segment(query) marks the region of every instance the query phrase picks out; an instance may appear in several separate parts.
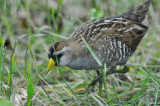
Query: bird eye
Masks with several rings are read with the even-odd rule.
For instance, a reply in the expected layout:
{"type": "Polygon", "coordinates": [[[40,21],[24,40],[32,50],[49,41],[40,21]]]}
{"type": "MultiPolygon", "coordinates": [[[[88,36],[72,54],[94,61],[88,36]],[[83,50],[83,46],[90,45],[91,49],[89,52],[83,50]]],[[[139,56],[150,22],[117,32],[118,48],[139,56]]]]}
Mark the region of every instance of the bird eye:
{"type": "Polygon", "coordinates": [[[56,56],[60,57],[65,53],[60,53],[56,56]]]}

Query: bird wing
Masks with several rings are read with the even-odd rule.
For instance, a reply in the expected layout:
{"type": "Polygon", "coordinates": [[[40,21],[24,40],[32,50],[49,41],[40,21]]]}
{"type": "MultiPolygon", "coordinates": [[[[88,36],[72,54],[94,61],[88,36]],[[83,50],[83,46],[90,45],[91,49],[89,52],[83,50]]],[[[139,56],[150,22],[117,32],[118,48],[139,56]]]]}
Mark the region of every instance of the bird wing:
{"type": "Polygon", "coordinates": [[[148,28],[148,27],[140,23],[128,20],[128,19],[121,17],[113,17],[111,18],[101,18],[90,21],[81,25],[75,32],[71,33],[73,34],[69,37],[76,41],[81,42],[82,40],[80,36],[83,36],[88,43],[91,41],[92,42],[93,42],[99,39],[109,39],[113,40],[120,41],[125,44],[129,46],[132,49],[136,49],[136,48],[146,32],[148,28]]]}

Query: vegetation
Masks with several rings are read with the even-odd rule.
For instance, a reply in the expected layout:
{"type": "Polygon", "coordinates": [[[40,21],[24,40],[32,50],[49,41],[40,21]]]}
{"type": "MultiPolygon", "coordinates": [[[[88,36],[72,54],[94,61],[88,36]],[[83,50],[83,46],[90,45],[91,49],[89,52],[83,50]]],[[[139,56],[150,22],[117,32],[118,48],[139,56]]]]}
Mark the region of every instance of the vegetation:
{"type": "MultiPolygon", "coordinates": [[[[160,0],[153,0],[149,10],[148,17],[150,28],[137,50],[127,63],[132,67],[131,71],[124,75],[120,74],[116,74],[108,76],[101,92],[102,96],[99,96],[99,89],[97,85],[94,92],[90,93],[86,91],[87,86],[96,76],[96,71],[74,70],[67,67],[58,67],[46,74],[46,72],[48,61],[48,48],[56,41],[65,39],[79,26],[86,21],[100,17],[108,17],[117,15],[146,1],[147,0],[0,0],[0,73],[0,105],[35,105],[83,105],[150,105],[160,105],[160,48],[159,44],[160,38],[160,6],[159,8],[160,0]]],[[[104,73],[108,70],[106,67],[100,71],[104,73]]]]}

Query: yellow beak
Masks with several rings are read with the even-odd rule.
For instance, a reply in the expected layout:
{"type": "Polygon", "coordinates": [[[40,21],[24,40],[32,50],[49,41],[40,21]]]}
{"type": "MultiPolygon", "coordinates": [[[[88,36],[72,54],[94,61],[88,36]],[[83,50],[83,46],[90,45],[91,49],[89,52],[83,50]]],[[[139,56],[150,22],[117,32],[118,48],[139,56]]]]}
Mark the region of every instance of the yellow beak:
{"type": "Polygon", "coordinates": [[[47,69],[48,72],[52,69],[54,68],[55,64],[54,60],[51,58],[50,57],[49,62],[47,69]]]}

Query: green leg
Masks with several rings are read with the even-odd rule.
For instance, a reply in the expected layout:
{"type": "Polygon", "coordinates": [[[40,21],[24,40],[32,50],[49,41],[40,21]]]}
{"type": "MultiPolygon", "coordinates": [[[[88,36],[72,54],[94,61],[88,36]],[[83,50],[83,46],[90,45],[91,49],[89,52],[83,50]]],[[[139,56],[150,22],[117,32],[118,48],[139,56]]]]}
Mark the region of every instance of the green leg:
{"type": "MultiPolygon", "coordinates": [[[[129,71],[129,67],[126,66],[122,69],[124,70],[118,70],[114,69],[117,67],[112,67],[111,69],[106,72],[106,77],[112,74],[117,73],[122,73],[123,74],[129,71]]],[[[94,87],[97,83],[97,82],[101,80],[102,81],[102,76],[102,75],[98,73],[101,73],[97,70],[98,77],[95,78],[91,83],[88,88],[92,87],[93,89],[94,87]]],[[[100,82],[101,84],[102,86],[102,82],[101,82],[100,82]]]]}
{"type": "MultiPolygon", "coordinates": [[[[102,77],[99,79],[99,96],[103,95],[102,94],[102,83],[103,85],[102,77]]],[[[98,76],[103,76],[101,74],[99,70],[96,70],[98,76]]]]}
{"type": "Polygon", "coordinates": [[[114,69],[117,67],[113,67],[108,71],[106,73],[106,77],[109,75],[116,73],[122,73],[123,74],[129,71],[129,67],[125,66],[124,66],[123,70],[118,70],[114,69]]]}
{"type": "Polygon", "coordinates": [[[90,83],[88,88],[92,87],[94,90],[94,86],[98,83],[96,82],[100,81],[100,78],[101,80],[102,75],[100,75],[97,77],[90,83]]]}
{"type": "Polygon", "coordinates": [[[101,79],[102,76],[101,75],[97,77],[90,83],[92,84],[89,84],[89,87],[91,87],[95,86],[97,82],[101,79]]]}

